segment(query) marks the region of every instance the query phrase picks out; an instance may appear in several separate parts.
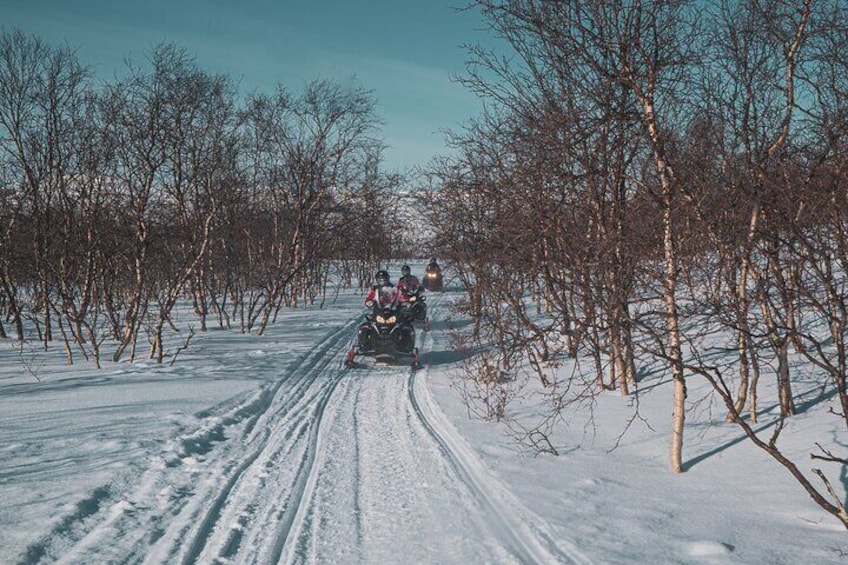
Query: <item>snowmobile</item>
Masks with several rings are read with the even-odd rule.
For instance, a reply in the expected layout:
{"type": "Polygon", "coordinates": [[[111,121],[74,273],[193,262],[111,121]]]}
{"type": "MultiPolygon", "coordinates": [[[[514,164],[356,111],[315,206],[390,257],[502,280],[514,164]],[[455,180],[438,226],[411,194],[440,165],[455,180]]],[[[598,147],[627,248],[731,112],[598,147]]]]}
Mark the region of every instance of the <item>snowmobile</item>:
{"type": "Polygon", "coordinates": [[[415,329],[410,319],[404,314],[395,292],[393,297],[386,297],[395,290],[388,288],[385,292],[381,291],[374,302],[372,312],[367,315],[358,329],[356,345],[351,347],[346,358],[346,366],[351,368],[356,366],[354,359],[357,355],[373,357],[376,365],[391,365],[409,361],[414,368],[418,367],[420,361],[418,349],[415,345],[415,329]]]}
{"type": "Polygon", "coordinates": [[[424,273],[422,284],[425,289],[432,292],[443,292],[443,276],[440,269],[434,269],[432,270],[428,270],[424,273]]]}
{"type": "Polygon", "coordinates": [[[423,295],[424,287],[419,285],[412,293],[406,295],[405,301],[401,302],[401,315],[411,323],[422,322],[424,331],[429,331],[429,320],[427,314],[427,307],[426,300],[423,295]]]}

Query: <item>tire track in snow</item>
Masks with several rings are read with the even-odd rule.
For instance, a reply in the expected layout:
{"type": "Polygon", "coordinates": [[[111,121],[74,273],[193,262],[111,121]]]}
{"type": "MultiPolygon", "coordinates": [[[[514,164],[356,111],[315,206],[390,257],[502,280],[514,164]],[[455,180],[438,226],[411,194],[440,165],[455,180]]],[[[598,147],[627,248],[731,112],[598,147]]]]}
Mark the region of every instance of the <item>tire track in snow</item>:
{"type": "MultiPolygon", "coordinates": [[[[509,562],[511,557],[499,539],[492,535],[485,516],[465,485],[457,477],[438,446],[415,414],[408,398],[409,368],[365,368],[354,371],[331,400],[326,425],[319,435],[318,459],[299,514],[280,559],[280,563],[356,563],[417,562],[509,562]]],[[[423,347],[427,334],[421,333],[418,342],[423,347]]]]}
{"type": "MultiPolygon", "coordinates": [[[[68,562],[194,563],[209,552],[207,545],[224,553],[236,552],[240,541],[233,538],[230,529],[220,525],[222,519],[229,516],[236,493],[251,492],[251,481],[260,486],[257,467],[286,448],[307,459],[298,466],[302,473],[309,471],[308,453],[314,450],[314,440],[296,432],[315,414],[311,408],[326,403],[341,373],[344,348],[360,319],[354,318],[328,334],[311,350],[293,361],[273,384],[252,395],[242,397],[235,403],[230,400],[201,414],[204,423],[191,433],[171,439],[171,448],[151,460],[149,468],[135,477],[133,485],[114,490],[115,499],[104,501],[104,510],[85,524],[87,531],[74,539],[53,539],[49,545],[66,547],[64,559],[68,562]],[[305,438],[307,447],[293,448],[305,438]],[[222,540],[216,528],[229,533],[222,540]],[[338,363],[336,374],[331,366],[334,361],[338,363]]],[[[291,494],[296,508],[298,493],[295,489],[291,494]]]]}
{"type": "MultiPolygon", "coordinates": [[[[489,517],[512,552],[523,563],[553,563],[588,564],[592,562],[573,546],[562,548],[554,540],[542,520],[516,500],[485,467],[471,448],[447,420],[430,395],[426,385],[420,377],[427,372],[426,365],[421,371],[409,373],[408,398],[414,412],[431,437],[439,446],[448,462],[473,494],[480,506],[485,509],[489,517]]],[[[432,337],[428,335],[430,343],[425,348],[429,351],[432,347],[432,337]]]]}
{"type": "Polygon", "coordinates": [[[460,484],[439,450],[412,412],[407,397],[408,370],[376,370],[357,372],[355,377],[344,381],[343,393],[332,397],[326,429],[322,430],[319,450],[321,455],[295,530],[282,556],[281,563],[398,563],[398,548],[402,550],[401,562],[501,562],[505,554],[499,541],[491,535],[484,516],[480,513],[464,485],[460,484]],[[441,512],[446,508],[452,509],[446,515],[441,512]]]}
{"type": "MultiPolygon", "coordinates": [[[[274,393],[252,426],[248,426],[248,442],[258,444],[229,479],[195,533],[190,549],[182,559],[183,563],[205,562],[220,557],[227,559],[238,554],[242,541],[244,525],[262,519],[265,525],[251,524],[253,533],[274,532],[265,542],[260,536],[253,535],[254,547],[270,548],[270,555],[263,557],[263,562],[277,562],[288,537],[305,492],[307,481],[313,467],[321,422],[326,405],[341,378],[343,347],[359,319],[353,319],[342,328],[334,332],[290,369],[286,381],[295,380],[293,386],[283,389],[283,378],[275,387],[274,393]],[[293,455],[300,458],[293,477],[286,474],[284,480],[271,480],[275,461],[287,459],[280,454],[293,455]],[[282,510],[273,501],[276,493],[286,490],[290,493],[282,510]],[[219,525],[221,530],[230,529],[224,537],[214,535],[215,527],[219,525]],[[259,501],[271,499],[263,509],[259,501]],[[207,548],[210,539],[218,542],[207,548]],[[239,524],[241,528],[232,528],[231,523],[239,524]],[[337,371],[329,370],[335,362],[337,371]]],[[[283,471],[293,469],[290,464],[283,468],[277,468],[283,471]]]]}
{"type": "Polygon", "coordinates": [[[424,385],[419,382],[416,374],[410,376],[409,399],[422,423],[439,446],[456,473],[471,491],[481,507],[485,509],[487,516],[511,551],[521,563],[554,563],[587,564],[592,563],[575,547],[561,548],[548,532],[548,528],[541,524],[541,520],[510,495],[489,472],[473,452],[454,431],[444,432],[450,425],[442,415],[436,416],[434,406],[424,385]],[[418,399],[428,397],[422,403],[418,399]]]}
{"type": "MultiPolygon", "coordinates": [[[[311,350],[292,363],[272,386],[226,407],[224,415],[214,416],[215,408],[205,416],[214,424],[182,439],[184,455],[174,465],[164,464],[144,477],[137,501],[164,500],[155,508],[134,507],[123,499],[113,506],[112,517],[94,528],[87,541],[93,550],[87,554],[83,548],[69,554],[70,562],[222,563],[333,562],[367,562],[386,553],[385,537],[394,531],[409,545],[410,557],[444,533],[471,542],[438,548],[448,563],[460,556],[500,562],[543,563],[590,563],[574,548],[553,540],[545,523],[522,505],[492,475],[441,412],[426,388],[427,365],[417,373],[406,370],[343,371],[344,349],[360,318],[355,318],[330,333],[311,350]],[[374,523],[373,511],[410,512],[393,523],[374,523]],[[117,550],[133,550],[106,560],[110,538],[115,538],[117,550]],[[188,441],[198,440],[202,457],[196,464],[188,441]],[[380,483],[394,472],[401,481],[398,485],[380,483]],[[434,512],[450,507],[453,516],[434,516],[434,512]],[[334,540],[337,534],[350,548],[334,540]],[[433,511],[429,497],[436,497],[433,511]]],[[[431,334],[422,333],[419,342],[425,363],[434,341],[431,334]]],[[[431,315],[442,300],[441,294],[430,301],[431,315]]]]}
{"type": "MultiPolygon", "coordinates": [[[[344,394],[337,394],[331,401],[334,407],[319,440],[319,454],[303,503],[279,562],[285,563],[330,562],[395,562],[397,547],[402,547],[403,559],[412,562],[422,558],[431,562],[590,563],[575,548],[554,542],[545,523],[513,498],[488,471],[445,420],[438,417],[439,412],[419,375],[427,375],[426,365],[421,371],[374,369],[356,371],[356,378],[345,382],[344,394]]],[[[433,345],[431,334],[423,333],[419,343],[425,361],[433,345]]],[[[429,303],[436,307],[440,301],[440,295],[429,303]]]]}
{"type": "MultiPolygon", "coordinates": [[[[334,557],[330,562],[363,562],[359,549],[361,545],[362,528],[359,493],[355,486],[359,484],[359,474],[356,466],[352,470],[333,468],[335,455],[327,452],[328,436],[336,422],[342,421],[342,426],[348,429],[356,429],[358,425],[358,415],[356,411],[340,410],[340,407],[349,406],[351,402],[356,403],[356,397],[361,389],[350,385],[358,380],[358,376],[342,379],[339,383],[342,389],[333,398],[336,402],[335,408],[328,416],[317,439],[314,471],[303,491],[304,495],[286,541],[291,542],[279,548],[280,552],[275,554],[276,562],[285,563],[322,562],[315,559],[308,559],[307,555],[318,553],[315,544],[319,537],[315,532],[327,527],[323,522],[324,518],[318,503],[322,496],[319,491],[319,482],[326,478],[328,472],[336,480],[348,480],[343,487],[346,508],[350,508],[350,512],[345,512],[346,522],[336,523],[331,526],[335,536],[341,527],[347,531],[347,535],[355,539],[356,543],[346,544],[344,558],[334,557]],[[352,513],[353,521],[348,521],[352,513]]],[[[359,446],[355,441],[347,445],[353,453],[353,460],[358,459],[359,446]]]]}

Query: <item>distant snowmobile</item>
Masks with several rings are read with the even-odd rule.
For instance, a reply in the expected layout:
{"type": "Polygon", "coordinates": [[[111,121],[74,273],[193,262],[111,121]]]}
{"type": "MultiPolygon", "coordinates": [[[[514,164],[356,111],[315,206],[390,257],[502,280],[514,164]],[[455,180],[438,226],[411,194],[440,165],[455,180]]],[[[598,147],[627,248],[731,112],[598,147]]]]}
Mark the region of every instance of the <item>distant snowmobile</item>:
{"type": "Polygon", "coordinates": [[[427,266],[423,279],[422,284],[426,290],[433,292],[444,292],[443,283],[443,276],[440,268],[436,265],[431,269],[432,264],[427,266]]]}

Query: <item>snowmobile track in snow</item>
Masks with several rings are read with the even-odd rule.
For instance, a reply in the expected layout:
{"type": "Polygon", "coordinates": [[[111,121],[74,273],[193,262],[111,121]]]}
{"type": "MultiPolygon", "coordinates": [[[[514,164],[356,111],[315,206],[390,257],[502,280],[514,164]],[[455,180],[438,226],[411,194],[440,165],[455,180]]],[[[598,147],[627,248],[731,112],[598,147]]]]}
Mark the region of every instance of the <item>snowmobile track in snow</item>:
{"type": "MultiPolygon", "coordinates": [[[[116,485],[81,534],[60,541],[71,549],[65,554],[70,562],[175,563],[225,563],[382,562],[392,557],[384,554],[385,537],[405,548],[411,561],[432,559],[445,562],[589,563],[577,550],[551,538],[546,524],[512,497],[455,430],[430,395],[426,384],[428,355],[433,343],[432,333],[420,332],[418,341],[424,363],[417,371],[406,367],[347,370],[343,359],[360,318],[354,318],[325,335],[311,350],[291,363],[273,384],[237,397],[201,413],[199,427],[170,441],[169,447],[128,485],[116,485]],[[433,516],[429,501],[431,496],[456,509],[455,516],[433,516]],[[446,536],[458,539],[439,557],[426,542],[446,536]]],[[[439,294],[430,304],[432,314],[443,298],[439,294]]]]}
{"type": "Polygon", "coordinates": [[[276,482],[269,498],[274,498],[284,491],[289,493],[284,506],[265,510],[266,516],[272,516],[273,540],[267,562],[278,562],[306,489],[306,482],[314,463],[318,434],[325,407],[343,374],[341,363],[344,346],[356,324],[354,320],[328,336],[310,353],[300,358],[275,385],[269,399],[247,427],[247,445],[258,444],[230,477],[225,488],[219,492],[214,504],[195,533],[190,548],[182,558],[181,563],[195,563],[203,555],[215,527],[222,523],[222,518],[233,518],[238,527],[231,528],[219,556],[225,558],[236,554],[241,546],[243,525],[257,519],[257,514],[263,510],[255,501],[264,495],[271,467],[286,456],[297,453],[300,458],[295,475],[286,482],[276,482]],[[296,444],[306,441],[299,449],[296,444]],[[317,382],[317,391],[311,392],[317,382]]]}
{"type": "Polygon", "coordinates": [[[578,564],[591,563],[574,547],[560,548],[536,517],[531,515],[517,500],[510,500],[510,495],[505,491],[499,493],[491,492],[498,483],[477,459],[473,452],[456,433],[445,432],[451,427],[430,397],[424,385],[420,385],[414,372],[409,378],[409,399],[415,412],[433,439],[440,447],[456,473],[475,497],[502,535],[504,540],[521,563],[571,563],[578,564]]]}
{"type": "MultiPolygon", "coordinates": [[[[213,530],[223,528],[220,521],[233,513],[230,509],[246,489],[248,496],[263,484],[263,470],[274,458],[283,459],[285,454],[294,453],[301,458],[293,482],[280,491],[289,493],[289,507],[280,511],[275,522],[283,525],[276,546],[282,547],[302,493],[303,475],[308,474],[314,454],[317,431],[322,411],[343,373],[341,355],[357,320],[349,320],[345,325],[330,332],[312,350],[296,359],[272,385],[235,398],[236,402],[226,402],[201,414],[201,425],[192,432],[172,440],[161,456],[154,457],[148,468],[133,480],[129,492],[126,485],[109,488],[112,497],[101,501],[100,512],[85,523],[75,524],[40,544],[57,550],[53,552],[66,555],[69,562],[102,562],[106,561],[168,563],[187,563],[204,562],[210,540],[218,540],[213,530]],[[132,548],[130,554],[113,555],[110,539],[115,547],[132,548]],[[162,500],[157,508],[139,505],[132,501],[162,500]],[[259,487],[249,485],[255,479],[259,487]]],[[[240,536],[230,532],[221,554],[235,554],[241,542],[240,536]]],[[[256,504],[245,506],[235,523],[246,523],[259,508],[256,504]]],[[[39,560],[26,559],[28,564],[39,560]]]]}

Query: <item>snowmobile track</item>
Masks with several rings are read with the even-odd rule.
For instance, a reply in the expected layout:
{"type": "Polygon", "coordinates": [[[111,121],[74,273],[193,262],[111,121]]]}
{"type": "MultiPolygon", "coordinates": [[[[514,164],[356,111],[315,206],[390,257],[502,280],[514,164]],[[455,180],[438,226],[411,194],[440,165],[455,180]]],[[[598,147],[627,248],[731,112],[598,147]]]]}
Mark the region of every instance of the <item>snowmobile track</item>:
{"type": "Polygon", "coordinates": [[[450,426],[430,397],[425,385],[421,384],[415,371],[409,377],[409,400],[416,414],[433,439],[437,443],[457,475],[467,487],[493,522],[514,555],[522,563],[591,564],[576,547],[560,548],[548,532],[545,525],[505,491],[493,492],[493,487],[500,484],[478,460],[473,452],[455,432],[449,432],[450,426]]]}
{"type": "MultiPolygon", "coordinates": [[[[69,545],[68,560],[78,562],[164,563],[222,563],[383,562],[390,558],[380,540],[387,536],[408,549],[410,561],[429,559],[433,548],[425,541],[447,536],[466,536],[475,543],[448,542],[440,559],[448,562],[589,563],[576,549],[553,541],[546,524],[515,500],[455,430],[431,396],[426,384],[429,354],[434,343],[432,332],[419,332],[421,367],[382,367],[351,371],[344,366],[345,351],[360,320],[357,316],[329,332],[312,348],[284,369],[277,380],[258,390],[238,395],[197,415],[198,425],[171,440],[130,483],[111,489],[100,510],[63,539],[49,541],[50,549],[69,545]],[[429,497],[446,505],[456,509],[455,516],[434,516],[429,497]],[[112,548],[124,548],[118,556],[112,548]]],[[[431,298],[431,313],[438,313],[444,294],[431,298]]]]}
{"type": "MultiPolygon", "coordinates": [[[[249,492],[255,488],[262,489],[266,483],[262,479],[271,463],[296,452],[300,458],[296,474],[286,490],[289,494],[284,507],[274,511],[272,552],[268,562],[278,562],[305,493],[307,480],[314,463],[320,426],[325,408],[342,376],[341,361],[345,343],[356,322],[354,320],[329,335],[309,353],[301,357],[275,385],[268,400],[246,429],[248,443],[259,443],[231,475],[197,530],[187,552],[180,561],[185,564],[197,562],[204,553],[210,535],[223,517],[237,515],[236,524],[248,523],[256,519],[260,508],[255,503],[260,492],[249,492]],[[247,491],[247,497],[239,497],[239,489],[247,491]],[[317,390],[310,394],[316,382],[322,380],[317,390]],[[258,478],[258,487],[253,487],[252,480],[258,478]],[[244,505],[239,501],[246,498],[250,504],[244,505]],[[304,442],[299,451],[294,444],[304,442]],[[290,388],[282,387],[288,383],[290,388]],[[260,421],[265,425],[257,426],[260,421]]],[[[241,533],[234,529],[227,537],[227,542],[220,552],[221,557],[235,554],[241,544],[241,533]]]]}

